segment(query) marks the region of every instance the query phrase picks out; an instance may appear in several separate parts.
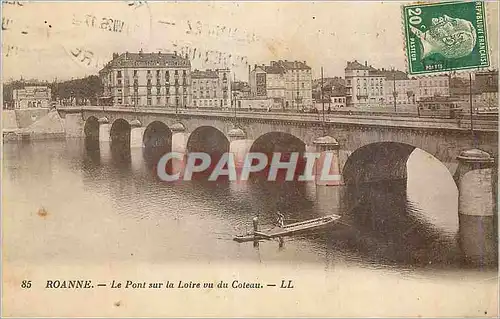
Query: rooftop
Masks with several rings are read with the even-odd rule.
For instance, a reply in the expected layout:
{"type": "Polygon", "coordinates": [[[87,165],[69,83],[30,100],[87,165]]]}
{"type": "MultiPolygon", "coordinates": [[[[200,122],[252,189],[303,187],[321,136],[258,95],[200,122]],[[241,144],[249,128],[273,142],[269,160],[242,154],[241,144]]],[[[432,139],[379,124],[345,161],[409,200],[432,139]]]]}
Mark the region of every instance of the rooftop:
{"type": "Polygon", "coordinates": [[[383,68],[381,69],[374,68],[372,65],[368,65],[366,60],[364,65],[356,60],[352,61],[348,61],[345,70],[369,70],[369,75],[374,76],[382,76],[386,78],[391,80],[395,78],[397,80],[408,80],[408,76],[405,72],[397,70],[387,70],[383,68]]]}
{"type": "Polygon", "coordinates": [[[191,78],[193,79],[212,78],[218,79],[219,77],[217,72],[218,71],[209,69],[207,70],[199,70],[195,69],[195,70],[191,72],[191,78]]]}
{"type": "Polygon", "coordinates": [[[155,53],[146,53],[142,52],[134,53],[127,52],[119,54],[115,53],[113,55],[113,59],[107,63],[103,70],[107,68],[130,68],[159,67],[190,67],[190,61],[187,57],[183,57],[174,53],[163,53],[159,52],[155,53]]]}

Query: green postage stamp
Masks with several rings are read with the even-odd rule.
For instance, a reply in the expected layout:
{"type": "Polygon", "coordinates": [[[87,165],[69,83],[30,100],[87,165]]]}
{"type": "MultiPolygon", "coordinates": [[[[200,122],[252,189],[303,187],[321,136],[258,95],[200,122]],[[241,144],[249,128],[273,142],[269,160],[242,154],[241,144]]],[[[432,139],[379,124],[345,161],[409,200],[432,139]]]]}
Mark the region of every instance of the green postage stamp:
{"type": "Polygon", "coordinates": [[[403,13],[408,72],[412,75],[436,73],[457,70],[476,69],[490,67],[490,62],[487,38],[485,5],[481,0],[471,2],[455,2],[403,5],[403,13]]]}

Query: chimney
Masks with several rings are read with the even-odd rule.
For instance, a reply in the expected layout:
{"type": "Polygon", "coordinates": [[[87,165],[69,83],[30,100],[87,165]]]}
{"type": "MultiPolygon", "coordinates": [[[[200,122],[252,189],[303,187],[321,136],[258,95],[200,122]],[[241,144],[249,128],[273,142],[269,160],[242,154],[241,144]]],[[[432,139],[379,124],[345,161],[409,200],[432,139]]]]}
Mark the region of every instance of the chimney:
{"type": "Polygon", "coordinates": [[[125,60],[129,59],[128,58],[128,51],[126,51],[125,54],[125,60]]]}
{"type": "Polygon", "coordinates": [[[158,55],[161,55],[161,50],[159,50],[158,53],[158,55]]]}
{"type": "Polygon", "coordinates": [[[277,64],[276,63],[275,61],[270,61],[270,66],[273,67],[277,64]]]}
{"type": "Polygon", "coordinates": [[[177,56],[177,51],[174,51],[174,56],[177,56]]]}
{"type": "Polygon", "coordinates": [[[367,66],[367,61],[365,61],[365,66],[367,66]]]}
{"type": "Polygon", "coordinates": [[[188,57],[188,53],[185,53],[185,58],[187,61],[188,57]]]}

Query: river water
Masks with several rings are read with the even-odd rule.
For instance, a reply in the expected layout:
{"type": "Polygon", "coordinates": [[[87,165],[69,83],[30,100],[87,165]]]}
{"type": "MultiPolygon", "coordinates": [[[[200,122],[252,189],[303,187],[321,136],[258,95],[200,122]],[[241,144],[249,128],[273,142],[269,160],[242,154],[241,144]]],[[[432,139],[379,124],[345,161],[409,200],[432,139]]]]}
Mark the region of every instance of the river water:
{"type": "Polygon", "coordinates": [[[349,192],[340,206],[333,187],[317,187],[312,183],[282,182],[270,183],[257,180],[248,183],[222,181],[218,182],[188,181],[167,184],[156,179],[154,168],[145,159],[142,149],[132,149],[126,161],[112,152],[108,143],[100,143],[99,149],[88,150],[83,140],[75,139],[64,141],[44,141],[21,144],[3,144],[3,236],[4,294],[10,298],[6,312],[14,315],[87,316],[175,316],[215,314],[237,316],[288,315],[343,316],[415,316],[491,315],[497,311],[496,267],[475,266],[464,263],[458,242],[457,189],[447,168],[438,161],[422,151],[416,150],[408,159],[408,181],[370,184],[359,190],[349,192]],[[127,279],[165,281],[205,278],[237,278],[277,280],[282,276],[293,279],[298,291],[293,294],[277,294],[270,288],[259,294],[249,292],[244,295],[245,307],[235,307],[239,294],[221,291],[219,300],[213,295],[193,292],[188,294],[149,293],[142,298],[132,291],[97,290],[86,294],[58,294],[44,288],[44,280],[62,277],[67,279],[120,280],[127,279]],[[342,215],[342,222],[326,229],[287,239],[281,247],[277,241],[238,244],[231,237],[251,231],[253,217],[258,215],[262,228],[273,222],[278,208],[290,222],[335,213],[342,215]],[[33,279],[34,290],[26,292],[19,288],[20,279],[33,279]],[[194,307],[185,308],[187,301],[194,307]],[[39,215],[41,206],[46,211],[39,215]]]}
{"type": "Polygon", "coordinates": [[[12,227],[6,229],[4,240],[8,248],[22,245],[23,249],[8,249],[4,257],[8,260],[23,260],[32,261],[76,259],[104,261],[108,259],[170,261],[214,261],[221,260],[238,261],[262,258],[273,261],[294,262],[308,262],[326,264],[340,261],[378,268],[394,267],[404,269],[420,267],[465,268],[457,240],[458,225],[457,204],[457,189],[447,168],[435,159],[417,148],[408,161],[408,181],[367,185],[356,205],[338,205],[329,187],[317,187],[311,183],[287,182],[274,183],[254,181],[245,183],[225,181],[214,182],[188,181],[167,184],[156,179],[154,169],[145,161],[142,149],[132,149],[128,161],[112,155],[109,144],[101,142],[99,150],[88,150],[81,139],[4,145],[4,202],[16,210],[5,216],[12,227]],[[342,223],[325,230],[287,239],[281,248],[277,242],[261,242],[257,250],[251,243],[237,244],[231,240],[233,235],[252,230],[252,218],[257,215],[262,226],[273,223],[276,210],[283,212],[288,223],[333,213],[342,215],[342,223]],[[43,206],[55,223],[40,223],[30,217],[43,206]],[[24,232],[9,233],[9,229],[19,229],[21,222],[24,232]]]}

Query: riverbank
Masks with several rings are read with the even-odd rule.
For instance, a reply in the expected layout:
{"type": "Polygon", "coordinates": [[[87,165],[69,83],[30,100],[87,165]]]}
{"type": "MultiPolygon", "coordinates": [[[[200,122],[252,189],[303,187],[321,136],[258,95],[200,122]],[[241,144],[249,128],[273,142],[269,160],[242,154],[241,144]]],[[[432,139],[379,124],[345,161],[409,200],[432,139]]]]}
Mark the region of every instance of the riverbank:
{"type": "Polygon", "coordinates": [[[43,108],[39,108],[35,109],[11,110],[4,110],[2,113],[2,124],[3,142],[12,142],[32,140],[61,139],[66,137],[64,122],[56,111],[43,108]]]}

